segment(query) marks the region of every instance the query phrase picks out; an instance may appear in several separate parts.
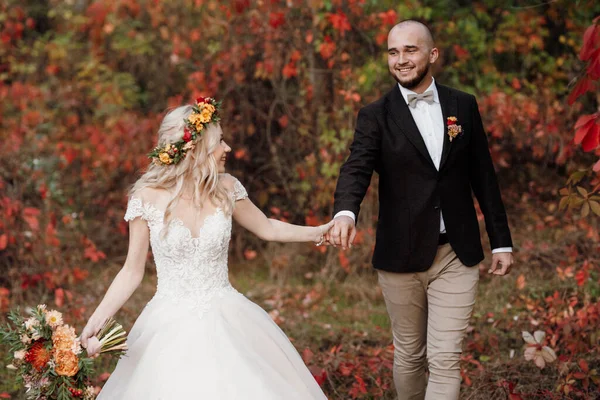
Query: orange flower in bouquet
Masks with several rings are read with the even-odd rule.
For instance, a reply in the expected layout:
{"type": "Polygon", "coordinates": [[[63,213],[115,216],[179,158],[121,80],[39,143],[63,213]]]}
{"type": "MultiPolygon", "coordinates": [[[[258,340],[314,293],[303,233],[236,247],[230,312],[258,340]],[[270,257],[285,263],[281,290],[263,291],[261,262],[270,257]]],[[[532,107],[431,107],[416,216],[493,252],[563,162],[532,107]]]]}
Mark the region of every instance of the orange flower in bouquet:
{"type": "Polygon", "coordinates": [[[56,364],[55,371],[58,375],[71,377],[75,375],[79,370],[79,360],[76,354],[69,350],[55,350],[54,359],[56,364]]]}
{"type": "MultiPolygon", "coordinates": [[[[74,328],[64,323],[61,313],[55,310],[46,310],[46,305],[39,305],[30,312],[31,316],[27,319],[23,318],[17,310],[10,311],[8,319],[11,323],[5,328],[0,328],[0,343],[9,347],[14,361],[7,367],[16,371],[18,380],[26,391],[24,396],[28,399],[38,399],[43,398],[49,400],[77,399],[90,400],[94,399],[96,394],[94,388],[89,385],[92,369],[92,358],[82,356],[82,347],[74,328]]],[[[97,336],[101,346],[99,351],[121,356],[127,350],[126,341],[126,334],[121,325],[111,319],[105,323],[97,336]]]]}
{"type": "Polygon", "coordinates": [[[26,353],[24,360],[30,364],[38,371],[42,371],[43,369],[51,358],[52,354],[50,350],[45,347],[45,341],[37,340],[39,341],[35,341],[26,353]]]}

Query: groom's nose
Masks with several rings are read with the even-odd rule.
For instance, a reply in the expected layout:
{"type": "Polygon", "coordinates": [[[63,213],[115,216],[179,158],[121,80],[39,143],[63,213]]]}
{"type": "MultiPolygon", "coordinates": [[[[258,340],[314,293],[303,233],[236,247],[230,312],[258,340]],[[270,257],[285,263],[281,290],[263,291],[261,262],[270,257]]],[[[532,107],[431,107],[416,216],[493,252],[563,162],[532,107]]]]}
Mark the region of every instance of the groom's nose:
{"type": "Polygon", "coordinates": [[[404,52],[402,51],[400,51],[398,55],[398,59],[397,64],[398,65],[400,66],[404,64],[404,57],[405,59],[404,52]]]}

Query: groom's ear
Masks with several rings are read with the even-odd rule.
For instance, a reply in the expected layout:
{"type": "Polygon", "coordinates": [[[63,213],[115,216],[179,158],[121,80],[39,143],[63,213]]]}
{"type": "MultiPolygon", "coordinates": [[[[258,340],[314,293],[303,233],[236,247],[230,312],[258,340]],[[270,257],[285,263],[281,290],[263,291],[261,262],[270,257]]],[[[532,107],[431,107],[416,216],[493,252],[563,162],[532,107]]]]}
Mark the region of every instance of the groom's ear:
{"type": "Polygon", "coordinates": [[[434,47],[435,48],[432,48],[430,52],[429,59],[430,64],[434,64],[437,60],[439,57],[439,52],[438,48],[434,47]]]}

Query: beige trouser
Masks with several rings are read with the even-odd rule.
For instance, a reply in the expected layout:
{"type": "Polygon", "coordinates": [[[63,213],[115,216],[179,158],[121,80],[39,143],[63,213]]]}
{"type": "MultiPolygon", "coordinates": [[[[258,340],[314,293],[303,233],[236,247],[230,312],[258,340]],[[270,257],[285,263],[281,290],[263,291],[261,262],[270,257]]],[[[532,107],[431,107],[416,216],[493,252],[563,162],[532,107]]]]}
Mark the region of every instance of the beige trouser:
{"type": "Polygon", "coordinates": [[[439,246],[434,262],[429,270],[416,273],[397,273],[378,271],[379,281],[391,321],[395,351],[393,374],[399,400],[458,400],[461,380],[459,363],[463,340],[474,305],[479,277],[478,267],[467,267],[461,263],[449,244],[439,246]],[[429,379],[426,378],[426,363],[429,371],[429,379]]]}

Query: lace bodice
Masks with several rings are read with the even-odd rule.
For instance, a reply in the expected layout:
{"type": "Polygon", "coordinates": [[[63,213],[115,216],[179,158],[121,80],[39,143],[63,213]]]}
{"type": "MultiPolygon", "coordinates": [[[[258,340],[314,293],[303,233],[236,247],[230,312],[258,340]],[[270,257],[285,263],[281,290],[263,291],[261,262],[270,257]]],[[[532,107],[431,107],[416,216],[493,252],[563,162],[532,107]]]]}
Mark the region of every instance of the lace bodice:
{"type": "MultiPolygon", "coordinates": [[[[166,235],[162,232],[164,225],[163,221],[164,211],[157,208],[152,204],[137,197],[130,197],[124,219],[128,221],[140,217],[147,222],[150,233],[150,242],[157,270],[157,290],[153,300],[164,299],[202,311],[206,310],[214,296],[220,296],[229,292],[236,292],[229,282],[227,261],[228,257],[228,247],[231,235],[232,217],[218,208],[215,213],[206,217],[197,237],[193,236],[190,230],[181,219],[173,218],[166,235]]],[[[232,195],[235,201],[247,198],[247,191],[235,177],[232,195]]]]}

